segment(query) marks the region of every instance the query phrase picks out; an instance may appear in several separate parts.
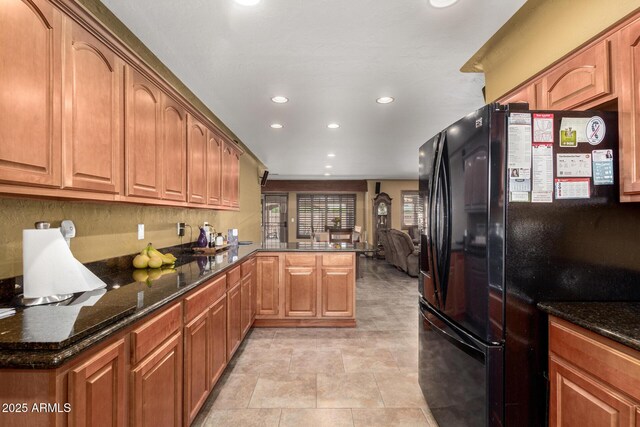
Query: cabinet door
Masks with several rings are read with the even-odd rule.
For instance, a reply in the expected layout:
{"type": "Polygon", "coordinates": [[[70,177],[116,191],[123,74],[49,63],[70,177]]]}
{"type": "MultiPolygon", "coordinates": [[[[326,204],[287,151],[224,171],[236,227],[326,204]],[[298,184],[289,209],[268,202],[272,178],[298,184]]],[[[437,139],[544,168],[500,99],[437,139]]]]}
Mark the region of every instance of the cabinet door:
{"type": "Polygon", "coordinates": [[[609,40],[604,40],[582,51],[572,58],[562,62],[562,64],[553,69],[542,78],[542,101],[538,108],[556,110],[578,109],[586,103],[605,96],[611,93],[611,69],[609,40]]]}
{"type": "Polygon", "coordinates": [[[354,317],[354,291],[355,285],[353,268],[322,268],[321,284],[322,290],[322,317],[354,317]]]}
{"type": "Polygon", "coordinates": [[[551,358],[549,364],[550,386],[550,427],[563,426],[604,426],[619,427],[632,425],[635,415],[635,406],[632,401],[610,388],[605,384],[584,373],[579,369],[559,359],[551,358]]]}
{"type": "Polygon", "coordinates": [[[251,289],[252,279],[252,275],[250,274],[243,277],[241,283],[241,302],[242,306],[241,317],[241,321],[242,337],[244,337],[249,330],[252,324],[251,308],[252,294],[251,289]]]}
{"type": "Polygon", "coordinates": [[[619,117],[621,133],[620,137],[621,179],[621,195],[624,201],[640,201],[640,88],[638,84],[640,80],[640,18],[621,31],[620,44],[620,77],[621,89],[619,94],[620,108],[619,117]]]}
{"type": "Polygon", "coordinates": [[[110,193],[118,193],[120,189],[120,172],[123,167],[121,117],[123,110],[121,96],[123,84],[123,64],[113,52],[88,32],[69,18],[65,18],[66,46],[65,44],[66,64],[64,70],[65,90],[64,97],[65,101],[64,120],[65,131],[63,144],[64,162],[64,187],[110,193]]]}
{"type": "Polygon", "coordinates": [[[316,317],[317,275],[317,269],[314,267],[291,267],[285,269],[285,317],[316,317]]]}
{"type": "Polygon", "coordinates": [[[209,130],[208,133],[207,158],[207,203],[210,205],[219,206],[221,203],[221,189],[222,173],[221,164],[222,148],[223,144],[221,139],[216,134],[209,130]]]}
{"type": "Polygon", "coordinates": [[[227,359],[226,344],[227,318],[227,303],[226,296],[224,296],[214,303],[210,309],[211,326],[210,331],[211,358],[210,381],[211,390],[222,374],[226,366],[227,359]]]}
{"type": "Polygon", "coordinates": [[[210,378],[210,353],[211,347],[209,342],[211,323],[208,308],[198,316],[185,327],[184,340],[184,375],[185,385],[184,390],[185,412],[184,414],[186,423],[190,425],[209,394],[211,385],[210,378]]]}
{"type": "Polygon", "coordinates": [[[279,257],[275,256],[261,257],[257,257],[257,308],[256,315],[261,316],[278,316],[279,312],[279,257]]]}
{"type": "Polygon", "coordinates": [[[529,103],[529,109],[532,110],[537,109],[538,99],[539,95],[538,92],[539,86],[539,82],[535,82],[527,85],[499,100],[500,104],[519,103],[529,103]]]}
{"type": "Polygon", "coordinates": [[[241,298],[241,284],[237,283],[235,287],[228,291],[227,296],[227,362],[231,359],[241,342],[242,336],[241,313],[242,309],[241,298]]]}
{"type": "Polygon", "coordinates": [[[231,159],[232,166],[231,168],[232,172],[230,180],[231,180],[230,186],[231,188],[230,205],[238,209],[239,205],[240,165],[239,153],[234,150],[231,159]]]}
{"type": "Polygon", "coordinates": [[[85,426],[125,426],[126,422],[124,409],[125,401],[126,378],[125,369],[125,346],[124,339],[121,339],[94,355],[69,373],[69,400],[72,406],[72,410],[69,415],[69,424],[76,427],[85,426]]]}
{"type": "Polygon", "coordinates": [[[161,124],[160,91],[158,87],[141,74],[127,66],[127,87],[126,139],[125,143],[126,151],[125,159],[127,179],[127,195],[154,198],[161,198],[162,174],[162,161],[161,124]]]}
{"type": "Polygon", "coordinates": [[[140,363],[132,370],[131,391],[131,418],[133,426],[180,426],[182,422],[182,373],[183,369],[182,352],[182,333],[178,332],[170,338],[155,351],[140,363]]]}
{"type": "Polygon", "coordinates": [[[162,176],[162,197],[169,200],[186,201],[187,195],[187,167],[186,112],[180,105],[167,95],[163,93],[161,94],[162,104],[162,147],[163,153],[162,176]]]}
{"type": "Polygon", "coordinates": [[[19,0],[5,0],[0,8],[0,44],[2,51],[0,58],[0,141],[0,180],[23,184],[56,187],[61,186],[61,45],[61,15],[49,2],[42,0],[25,1],[19,0]]]}
{"type": "Polygon", "coordinates": [[[222,177],[221,186],[222,192],[221,196],[222,206],[231,206],[233,195],[233,184],[232,179],[234,166],[233,161],[234,150],[230,145],[230,143],[225,141],[222,148],[222,154],[221,179],[222,177]]]}
{"type": "Polygon", "coordinates": [[[207,130],[204,125],[190,115],[188,115],[188,175],[189,203],[205,204],[207,199],[207,181],[206,177],[207,171],[207,130]]]}
{"type": "Polygon", "coordinates": [[[257,262],[254,258],[251,263],[252,280],[251,281],[251,320],[252,324],[255,319],[257,312],[257,295],[258,297],[257,288],[257,262]]]}

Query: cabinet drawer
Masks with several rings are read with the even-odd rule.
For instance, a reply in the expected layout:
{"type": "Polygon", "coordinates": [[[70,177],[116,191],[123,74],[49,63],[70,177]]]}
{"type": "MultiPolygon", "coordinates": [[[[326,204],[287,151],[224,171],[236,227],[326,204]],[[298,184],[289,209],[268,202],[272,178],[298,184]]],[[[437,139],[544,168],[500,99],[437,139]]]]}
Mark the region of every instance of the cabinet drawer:
{"type": "Polygon", "coordinates": [[[256,262],[255,258],[253,258],[241,264],[242,277],[244,277],[251,273],[253,268],[254,267],[256,262]]]}
{"type": "Polygon", "coordinates": [[[131,334],[132,364],[137,364],[182,326],[181,317],[181,305],[178,303],[169,308],[134,330],[131,334]]]}
{"type": "Polygon", "coordinates": [[[189,322],[218,300],[218,299],[226,293],[226,275],[222,275],[205,285],[200,289],[185,298],[185,323],[189,322]]]}
{"type": "Polygon", "coordinates": [[[326,254],[322,255],[322,266],[353,266],[353,253],[348,253],[346,254],[326,254]]]}
{"type": "Polygon", "coordinates": [[[226,275],[227,281],[227,288],[231,288],[235,286],[240,280],[241,276],[241,267],[239,266],[228,271],[226,275]]]}
{"type": "Polygon", "coordinates": [[[287,254],[285,257],[285,264],[287,267],[296,266],[315,266],[316,258],[315,254],[287,254]]]}
{"type": "Polygon", "coordinates": [[[640,353],[592,332],[554,317],[550,317],[549,332],[550,352],[585,370],[636,400],[640,399],[640,353]]]}

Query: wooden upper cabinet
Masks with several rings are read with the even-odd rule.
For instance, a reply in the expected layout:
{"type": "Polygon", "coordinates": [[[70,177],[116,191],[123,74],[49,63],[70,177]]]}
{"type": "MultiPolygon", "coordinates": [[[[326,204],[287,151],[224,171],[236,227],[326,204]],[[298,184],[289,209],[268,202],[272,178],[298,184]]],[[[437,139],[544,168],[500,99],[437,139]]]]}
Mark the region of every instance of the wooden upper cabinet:
{"type": "Polygon", "coordinates": [[[97,353],[88,357],[89,359],[70,371],[68,384],[69,392],[69,402],[73,409],[69,415],[69,424],[77,427],[98,425],[121,426],[127,425],[125,414],[125,393],[127,381],[125,366],[125,344],[124,339],[120,339],[97,353]]]}
{"type": "Polygon", "coordinates": [[[187,125],[188,155],[188,188],[189,196],[188,201],[191,203],[205,204],[207,200],[207,146],[208,132],[204,125],[192,116],[188,115],[187,125]]]}
{"type": "Polygon", "coordinates": [[[65,94],[63,156],[63,187],[109,193],[119,193],[121,170],[123,166],[122,104],[123,72],[123,63],[111,50],[88,32],[69,18],[64,18],[66,65],[64,69],[65,94]]]}
{"type": "Polygon", "coordinates": [[[207,204],[217,206],[221,205],[221,186],[222,176],[221,161],[223,142],[213,131],[208,130],[207,155],[207,204]]]}
{"type": "Polygon", "coordinates": [[[127,99],[126,120],[126,152],[125,159],[127,178],[126,189],[127,195],[140,197],[161,198],[162,179],[162,161],[161,122],[160,89],[145,77],[131,68],[127,66],[126,79],[126,95],[127,99]]]}
{"type": "Polygon", "coordinates": [[[502,98],[498,102],[504,105],[511,103],[528,103],[531,110],[538,108],[538,100],[540,96],[540,82],[535,82],[527,85],[518,89],[502,98]]]}
{"type": "Polygon", "coordinates": [[[619,59],[621,89],[619,95],[620,115],[619,113],[620,139],[621,200],[626,201],[640,201],[640,71],[640,18],[621,30],[619,42],[620,61],[619,59]]]}
{"type": "Polygon", "coordinates": [[[236,208],[239,207],[239,174],[240,170],[239,159],[240,154],[233,143],[224,140],[223,146],[221,175],[222,173],[222,205],[236,208]]]}
{"type": "Polygon", "coordinates": [[[2,51],[0,58],[0,144],[0,181],[42,186],[60,187],[61,183],[61,53],[61,14],[46,0],[5,0],[0,8],[0,44],[2,51]]]}
{"type": "Polygon", "coordinates": [[[187,199],[187,141],[186,136],[187,124],[186,113],[183,107],[163,92],[161,95],[162,121],[162,150],[163,154],[162,173],[162,198],[165,199],[185,202],[187,199]]]}
{"type": "Polygon", "coordinates": [[[603,40],[581,51],[552,69],[542,77],[542,99],[536,108],[556,110],[581,109],[594,100],[604,97],[612,93],[612,78],[610,54],[610,40],[603,40]]]}

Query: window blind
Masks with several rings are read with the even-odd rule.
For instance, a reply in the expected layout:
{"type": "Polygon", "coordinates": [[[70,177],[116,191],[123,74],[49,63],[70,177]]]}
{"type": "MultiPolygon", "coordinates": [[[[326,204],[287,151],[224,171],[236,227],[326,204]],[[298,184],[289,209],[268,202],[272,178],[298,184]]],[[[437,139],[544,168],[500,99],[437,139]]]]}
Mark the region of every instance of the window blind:
{"type": "Polygon", "coordinates": [[[334,227],[334,218],[340,218],[340,227],[345,228],[352,228],[355,224],[355,204],[356,198],[355,194],[297,194],[297,238],[310,238],[312,226],[315,232],[323,232],[328,227],[334,227]]]}
{"type": "Polygon", "coordinates": [[[419,226],[422,224],[423,216],[423,204],[418,192],[408,191],[402,191],[402,228],[407,228],[415,226],[419,226]]]}

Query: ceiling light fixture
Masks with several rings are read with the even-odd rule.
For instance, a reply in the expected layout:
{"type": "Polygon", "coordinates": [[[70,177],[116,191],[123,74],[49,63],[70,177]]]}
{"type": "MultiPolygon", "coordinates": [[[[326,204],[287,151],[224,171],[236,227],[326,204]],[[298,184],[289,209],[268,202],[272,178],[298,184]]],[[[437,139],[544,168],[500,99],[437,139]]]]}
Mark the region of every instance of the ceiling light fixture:
{"type": "Polygon", "coordinates": [[[259,0],[235,0],[235,2],[243,6],[252,6],[256,5],[261,1],[259,0]]]}
{"type": "Polygon", "coordinates": [[[331,169],[332,167],[332,165],[326,165],[325,168],[327,169],[331,169]]]}
{"type": "Polygon", "coordinates": [[[283,125],[278,123],[274,123],[269,126],[274,129],[279,129],[283,128],[283,125]]]}
{"type": "Polygon", "coordinates": [[[377,99],[376,102],[380,104],[386,104],[390,103],[394,101],[394,98],[392,97],[385,96],[377,99]]]}
{"type": "Polygon", "coordinates": [[[436,8],[445,8],[450,6],[456,3],[459,0],[429,0],[429,1],[431,5],[432,6],[436,8]]]}
{"type": "Polygon", "coordinates": [[[275,96],[271,98],[272,102],[280,104],[288,102],[289,99],[283,96],[275,96]]]}
{"type": "Polygon", "coordinates": [[[324,176],[329,176],[332,174],[328,173],[324,173],[324,176]]]}
{"type": "Polygon", "coordinates": [[[328,157],[332,158],[336,156],[335,153],[328,153],[327,156],[328,157]]]}
{"type": "Polygon", "coordinates": [[[336,123],[331,123],[326,126],[331,129],[336,129],[340,127],[340,125],[336,123]]]}

